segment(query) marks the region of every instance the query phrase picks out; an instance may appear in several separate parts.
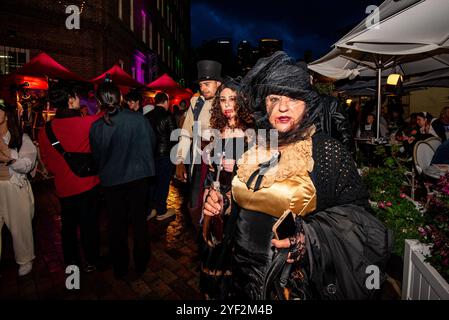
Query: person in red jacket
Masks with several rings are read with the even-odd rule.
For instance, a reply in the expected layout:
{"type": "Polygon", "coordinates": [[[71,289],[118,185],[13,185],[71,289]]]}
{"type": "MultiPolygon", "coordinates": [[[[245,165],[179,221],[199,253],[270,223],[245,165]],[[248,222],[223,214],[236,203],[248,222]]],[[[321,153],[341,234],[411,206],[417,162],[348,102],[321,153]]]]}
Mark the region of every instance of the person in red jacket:
{"type": "MultiPolygon", "coordinates": [[[[51,144],[45,130],[40,130],[39,137],[40,152],[43,163],[54,176],[56,193],[60,200],[61,212],[61,221],[62,227],[61,231],[64,260],[66,265],[80,265],[81,261],[77,235],[78,225],[80,230],[80,239],[85,259],[84,272],[90,272],[95,271],[99,256],[99,237],[98,214],[97,207],[99,176],[79,177],[74,174],[61,154],[51,144]]],[[[57,110],[54,120],[52,120],[51,127],[56,138],[60,141],[61,145],[66,152],[91,152],[89,140],[89,131],[94,121],[99,120],[99,116],[82,116],[80,109],[80,101],[76,91],[72,88],[63,84],[58,84],[49,89],[50,102],[57,110]]]]}

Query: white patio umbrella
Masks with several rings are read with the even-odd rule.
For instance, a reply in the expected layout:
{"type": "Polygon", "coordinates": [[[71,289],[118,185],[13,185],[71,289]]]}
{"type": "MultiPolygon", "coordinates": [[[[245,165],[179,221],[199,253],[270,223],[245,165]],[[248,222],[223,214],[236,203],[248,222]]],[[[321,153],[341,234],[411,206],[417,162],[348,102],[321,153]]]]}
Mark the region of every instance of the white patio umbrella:
{"type": "Polygon", "coordinates": [[[449,68],[438,70],[426,74],[421,76],[414,77],[408,81],[404,82],[404,87],[449,87],[449,68]]]}
{"type": "MultiPolygon", "coordinates": [[[[371,89],[375,89],[376,87],[376,79],[372,79],[370,80],[361,80],[353,82],[347,83],[343,85],[336,87],[336,91],[348,91],[362,89],[367,89],[367,88],[371,89]]],[[[386,84],[386,78],[382,78],[382,85],[386,84]]]]}
{"type": "MultiPolygon", "coordinates": [[[[415,76],[403,83],[403,92],[407,93],[411,91],[424,90],[430,87],[442,87],[449,88],[449,68],[445,68],[424,74],[424,75],[415,76]]],[[[348,82],[335,88],[335,90],[349,96],[376,96],[376,79],[370,79],[368,80],[361,80],[348,82]]],[[[386,84],[387,78],[382,76],[382,87],[386,84]]]]}
{"type": "Polygon", "coordinates": [[[375,96],[376,94],[376,90],[373,88],[360,88],[358,89],[354,89],[346,90],[342,93],[345,95],[349,97],[368,96],[375,96]]]}
{"type": "MultiPolygon", "coordinates": [[[[386,0],[378,7],[379,21],[378,26],[371,26],[368,22],[373,21],[377,13],[376,10],[335,44],[333,49],[325,56],[309,65],[309,69],[335,79],[353,78],[357,76],[368,77],[377,77],[377,89],[378,105],[377,118],[378,124],[380,119],[381,97],[381,76],[387,76],[391,73],[400,73],[404,75],[413,75],[449,67],[449,0],[386,0]]],[[[377,138],[379,135],[379,125],[378,127],[377,138]]]]}

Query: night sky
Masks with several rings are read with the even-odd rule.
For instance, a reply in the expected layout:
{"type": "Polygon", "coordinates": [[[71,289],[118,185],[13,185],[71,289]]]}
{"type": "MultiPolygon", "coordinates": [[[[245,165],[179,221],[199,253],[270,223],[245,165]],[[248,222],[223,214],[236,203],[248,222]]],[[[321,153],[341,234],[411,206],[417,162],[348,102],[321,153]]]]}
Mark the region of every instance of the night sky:
{"type": "Polygon", "coordinates": [[[333,44],[366,16],[365,9],[370,5],[380,5],[384,0],[341,0],[337,1],[313,0],[250,0],[231,0],[219,1],[191,0],[192,34],[192,46],[196,49],[203,41],[221,37],[228,37],[233,38],[234,50],[240,40],[249,40],[253,46],[257,45],[257,39],[265,37],[273,37],[284,41],[284,50],[293,57],[302,58],[305,50],[312,50],[314,60],[328,52],[333,44]]]}

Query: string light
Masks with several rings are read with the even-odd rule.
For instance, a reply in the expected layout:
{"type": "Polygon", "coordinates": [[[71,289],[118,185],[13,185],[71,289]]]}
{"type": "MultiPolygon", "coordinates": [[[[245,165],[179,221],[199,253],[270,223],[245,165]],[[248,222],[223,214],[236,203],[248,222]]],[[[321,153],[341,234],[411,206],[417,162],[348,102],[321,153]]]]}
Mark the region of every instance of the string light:
{"type": "MultiPolygon", "coordinates": [[[[57,0],[58,4],[63,4],[65,8],[66,7],[70,5],[73,5],[73,2],[75,2],[75,0],[71,0],[65,1],[57,0]]],[[[86,8],[86,2],[88,1],[81,1],[81,2],[78,6],[80,10],[80,14],[82,14],[84,10],[85,6],[86,8]]]]}

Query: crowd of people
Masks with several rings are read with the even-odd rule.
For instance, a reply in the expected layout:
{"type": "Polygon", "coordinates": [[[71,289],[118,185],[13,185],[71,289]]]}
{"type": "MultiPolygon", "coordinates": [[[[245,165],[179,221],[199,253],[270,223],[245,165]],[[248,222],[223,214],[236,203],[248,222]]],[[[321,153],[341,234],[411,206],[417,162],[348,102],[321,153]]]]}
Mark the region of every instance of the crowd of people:
{"type": "Polygon", "coordinates": [[[361,151],[362,158],[360,162],[371,166],[376,164],[374,153],[376,143],[373,142],[379,139],[390,145],[392,144],[401,145],[401,150],[403,158],[412,158],[414,147],[418,141],[422,141],[432,137],[436,137],[443,143],[449,138],[449,107],[443,107],[437,119],[428,112],[414,112],[404,119],[404,110],[399,100],[384,103],[379,121],[379,130],[373,103],[369,100],[361,105],[359,102],[352,102],[347,111],[353,136],[357,142],[357,149],[361,151]]]}
{"type": "MultiPolygon", "coordinates": [[[[60,200],[64,262],[68,265],[82,265],[85,272],[93,272],[101,268],[99,220],[99,198],[103,200],[108,219],[109,251],[115,278],[123,278],[129,270],[128,224],[132,225],[134,271],[141,276],[145,272],[151,253],[147,222],[152,219],[162,221],[175,215],[174,210],[166,207],[170,184],[175,179],[185,186],[186,213],[197,235],[200,264],[200,288],[206,299],[375,299],[380,292],[366,287],[367,267],[374,265],[380,269],[380,285],[386,280],[385,270],[392,248],[392,234],[371,212],[368,193],[359,176],[354,159],[356,150],[354,138],[370,140],[377,135],[376,115],[367,111],[361,120],[348,113],[335,97],[317,94],[306,67],[282,52],[277,52],[270,57],[260,59],[244,78],[222,77],[220,63],[210,60],[200,61],[197,66],[199,94],[192,97],[188,109],[185,101],[170,109],[170,96],[160,91],[154,98],[154,105],[143,105],[141,97],[135,89],[123,96],[117,86],[109,80],[98,87],[95,94],[100,110],[95,116],[81,113],[78,92],[63,82],[52,86],[48,94],[51,105],[57,109],[55,117],[39,132],[39,151],[46,168],[53,174],[56,193],[60,200]],[[279,231],[289,218],[293,224],[287,233],[279,231]],[[177,128],[180,134],[174,139],[177,128]]],[[[0,229],[4,222],[11,231],[20,276],[31,272],[34,254],[31,222],[34,210],[33,195],[27,174],[35,168],[37,149],[27,135],[22,133],[14,108],[0,103],[0,182],[0,229]]],[[[443,109],[438,120],[424,112],[411,116],[410,122],[405,122],[399,109],[392,108],[389,116],[380,121],[380,136],[392,135],[403,143],[406,153],[419,140],[431,135],[446,141],[449,130],[449,107],[443,109]]]]}

